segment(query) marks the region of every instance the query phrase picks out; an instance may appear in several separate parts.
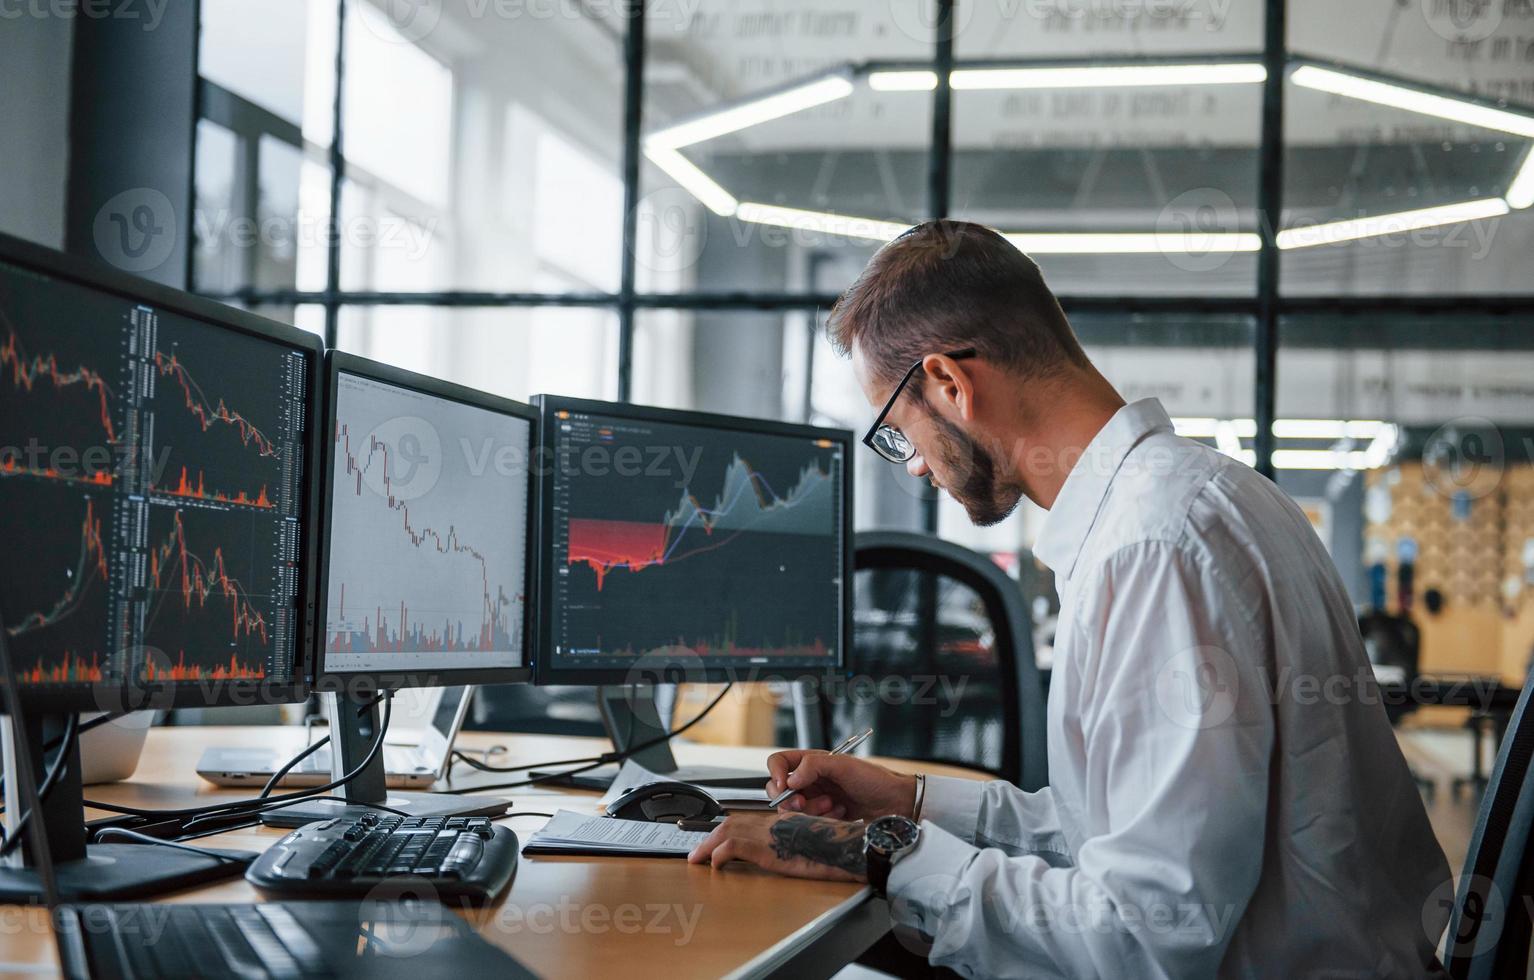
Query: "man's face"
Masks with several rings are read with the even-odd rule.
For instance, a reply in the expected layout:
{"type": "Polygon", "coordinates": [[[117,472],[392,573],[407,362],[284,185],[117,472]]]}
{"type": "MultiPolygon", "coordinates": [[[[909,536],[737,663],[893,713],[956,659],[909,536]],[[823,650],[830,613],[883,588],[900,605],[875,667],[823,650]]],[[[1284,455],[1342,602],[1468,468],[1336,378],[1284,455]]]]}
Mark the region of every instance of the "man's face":
{"type": "MultiPolygon", "coordinates": [[[[915,377],[885,417],[885,423],[901,431],[916,449],[916,455],[904,465],[911,476],[928,479],[934,486],[946,490],[965,510],[973,524],[986,527],[1000,522],[1014,510],[1022,496],[1022,488],[1003,474],[996,457],[970,430],[970,425],[948,406],[934,404],[923,394],[934,386],[930,380],[919,389],[915,377]]],[[[881,408],[893,387],[874,380],[860,351],[854,347],[852,357],[855,374],[871,407],[881,408]]]]}

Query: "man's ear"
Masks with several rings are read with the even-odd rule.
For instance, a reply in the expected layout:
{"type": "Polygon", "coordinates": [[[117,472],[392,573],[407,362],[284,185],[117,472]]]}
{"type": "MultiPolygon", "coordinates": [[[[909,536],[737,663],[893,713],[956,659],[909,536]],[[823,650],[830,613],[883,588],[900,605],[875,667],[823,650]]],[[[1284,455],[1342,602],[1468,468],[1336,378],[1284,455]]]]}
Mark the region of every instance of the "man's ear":
{"type": "Polygon", "coordinates": [[[967,421],[973,421],[975,412],[975,393],[974,378],[963,362],[956,361],[944,354],[932,354],[923,359],[923,368],[926,378],[927,399],[937,405],[946,406],[948,410],[967,421]]]}

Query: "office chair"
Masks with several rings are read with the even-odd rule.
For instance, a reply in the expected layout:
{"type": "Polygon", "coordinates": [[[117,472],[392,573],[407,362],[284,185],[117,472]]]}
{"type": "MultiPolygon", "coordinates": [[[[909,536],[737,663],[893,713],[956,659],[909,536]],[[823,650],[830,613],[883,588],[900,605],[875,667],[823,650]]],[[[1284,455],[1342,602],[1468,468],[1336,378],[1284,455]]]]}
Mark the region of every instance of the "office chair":
{"type": "MultiPolygon", "coordinates": [[[[1377,668],[1388,668],[1378,674],[1392,673],[1409,692],[1420,674],[1420,630],[1405,613],[1392,615],[1379,608],[1359,616],[1358,623],[1370,663],[1377,668]]],[[[1405,717],[1418,709],[1419,705],[1409,700],[1393,700],[1386,703],[1387,717],[1393,728],[1405,717]]],[[[1412,770],[1412,778],[1430,802],[1436,794],[1436,783],[1412,770]]]]}
{"type": "Polygon", "coordinates": [[[474,705],[463,726],[465,730],[508,732],[572,736],[607,737],[596,699],[596,690],[588,686],[535,686],[524,684],[484,685],[477,690],[474,705]]]}
{"type": "Polygon", "coordinates": [[[1527,976],[1534,902],[1534,855],[1529,846],[1534,823],[1534,783],[1528,778],[1534,754],[1534,713],[1529,712],[1530,686],[1526,683],[1515,709],[1480,806],[1466,861],[1460,880],[1446,938],[1444,963],[1454,980],[1491,980],[1495,978],[1527,976]]]}
{"type": "Polygon", "coordinates": [[[914,533],[886,531],[859,533],[855,539],[854,635],[845,690],[823,691],[820,704],[828,739],[833,744],[852,733],[872,726],[871,753],[962,766],[991,773],[1030,791],[1047,784],[1044,694],[1031,640],[1031,624],[1021,588],[985,556],[950,542],[914,533]]]}

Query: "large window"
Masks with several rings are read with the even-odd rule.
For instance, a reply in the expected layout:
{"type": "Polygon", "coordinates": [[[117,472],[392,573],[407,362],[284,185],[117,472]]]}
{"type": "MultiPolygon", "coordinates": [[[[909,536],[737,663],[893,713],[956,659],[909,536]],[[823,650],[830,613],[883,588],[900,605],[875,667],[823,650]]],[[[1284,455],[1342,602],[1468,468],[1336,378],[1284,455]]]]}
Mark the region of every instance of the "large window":
{"type": "MultiPolygon", "coordinates": [[[[1421,390],[1381,403],[1374,368],[1478,370],[1419,351],[1420,334],[1393,332],[1413,305],[1489,318],[1530,313],[1525,258],[1534,242],[1534,79],[1517,4],[1351,4],[1290,0],[1286,28],[1271,38],[1267,3],[1130,4],[1075,0],[998,4],[922,0],[831,6],[809,0],[519,4],[390,4],[375,0],[289,0],[268,10],[232,0],[204,0],[196,223],[196,287],[325,332],[333,344],[512,395],[552,390],[862,428],[870,415],[848,367],[821,340],[826,309],[879,245],[915,221],[942,214],[993,224],[1037,258],[1096,361],[1127,396],[1159,396],[1185,431],[1269,472],[1335,516],[1315,466],[1361,462],[1372,444],[1303,437],[1327,422],[1443,423],[1454,411],[1419,412],[1421,390]]],[[[980,531],[898,471],[882,464],[860,472],[860,526],[922,526],[1000,556],[1031,544],[1039,514],[980,531]]],[[[1444,323],[1451,345],[1477,350],[1485,335],[1444,323]]],[[[1494,422],[1507,424],[1534,405],[1518,393],[1494,422]]],[[[1353,586],[1368,564],[1361,552],[1338,563],[1353,586]]],[[[1505,337],[1485,356],[1504,367],[1505,337]]]]}

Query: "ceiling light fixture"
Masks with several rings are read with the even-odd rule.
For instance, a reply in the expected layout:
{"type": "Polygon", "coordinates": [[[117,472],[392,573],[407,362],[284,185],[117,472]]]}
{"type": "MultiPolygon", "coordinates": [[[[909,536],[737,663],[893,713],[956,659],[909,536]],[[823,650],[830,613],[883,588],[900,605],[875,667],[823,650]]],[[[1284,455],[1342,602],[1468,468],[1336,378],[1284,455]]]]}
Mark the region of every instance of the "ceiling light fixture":
{"type": "Polygon", "coordinates": [[[1290,76],[1294,83],[1303,87],[1452,121],[1527,137],[1534,137],[1534,116],[1490,107],[1474,102],[1426,92],[1405,86],[1367,78],[1341,71],[1304,64],[1295,69],[1290,76]]]}
{"type": "Polygon", "coordinates": [[[663,129],[647,137],[646,145],[674,149],[691,145],[764,123],[846,97],[853,92],[854,86],[845,72],[834,73],[757,98],[740,102],[663,129]]]}
{"type": "Polygon", "coordinates": [[[1509,212],[1508,202],[1501,198],[1488,198],[1429,208],[1349,219],[1283,230],[1278,233],[1277,244],[1280,249],[1306,248],[1411,231],[1504,215],[1509,212]]]}
{"type": "Polygon", "coordinates": [[[954,90],[1007,90],[1100,87],[1154,87],[1159,86],[1241,84],[1262,83],[1267,77],[1265,66],[1259,62],[1248,63],[1141,65],[972,69],[955,69],[949,77],[954,90]]]}

